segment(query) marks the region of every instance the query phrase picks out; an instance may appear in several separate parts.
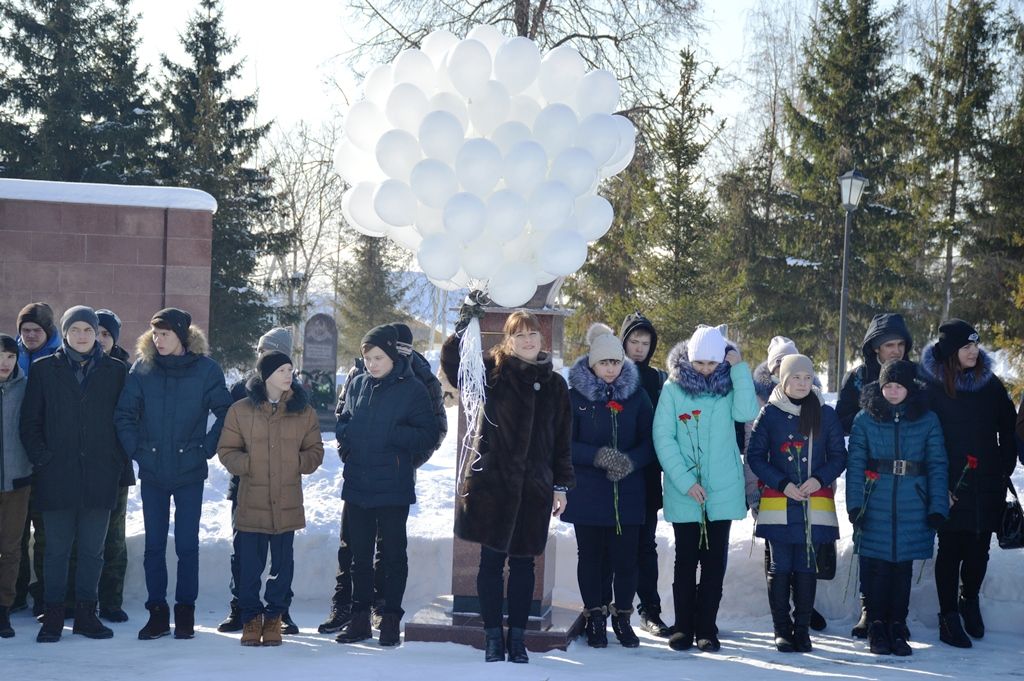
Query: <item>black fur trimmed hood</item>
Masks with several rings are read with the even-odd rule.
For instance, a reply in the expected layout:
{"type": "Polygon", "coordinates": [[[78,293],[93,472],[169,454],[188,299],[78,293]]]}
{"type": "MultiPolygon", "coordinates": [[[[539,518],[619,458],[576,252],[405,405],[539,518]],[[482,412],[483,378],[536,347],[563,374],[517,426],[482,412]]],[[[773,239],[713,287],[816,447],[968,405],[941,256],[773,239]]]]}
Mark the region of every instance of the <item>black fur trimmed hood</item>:
{"type": "MultiPolygon", "coordinates": [[[[286,412],[291,413],[301,413],[310,404],[308,395],[300,383],[293,378],[290,391],[290,395],[286,403],[286,412]]],[[[260,376],[254,375],[246,383],[247,398],[257,407],[264,403],[269,401],[265,383],[260,376]]]]}
{"type": "Polygon", "coordinates": [[[589,355],[585,355],[576,360],[570,370],[568,380],[569,386],[594,403],[610,399],[624,401],[633,395],[640,386],[640,379],[639,372],[635,364],[627,358],[624,359],[621,372],[614,382],[609,385],[595,375],[589,366],[589,355]],[[607,393],[610,386],[611,394],[607,393]]]}
{"type": "Polygon", "coordinates": [[[880,422],[890,422],[894,420],[895,413],[902,407],[902,418],[911,421],[919,419],[929,410],[927,396],[924,390],[919,386],[910,392],[904,402],[894,407],[885,398],[882,393],[881,386],[877,380],[864,386],[861,394],[860,405],[871,417],[880,422]]]}
{"type": "MultiPolygon", "coordinates": [[[[686,393],[693,395],[710,394],[720,396],[725,396],[733,389],[730,371],[731,365],[723,359],[711,375],[706,377],[695,370],[689,360],[688,355],[687,341],[682,341],[673,347],[668,356],[667,367],[669,371],[669,380],[677,384],[686,393]]],[[[729,351],[737,350],[735,345],[727,341],[726,348],[726,355],[729,351]]]]}
{"type": "MultiPolygon", "coordinates": [[[[979,353],[978,362],[982,369],[980,376],[973,372],[960,372],[955,381],[956,390],[963,392],[978,392],[994,377],[992,357],[979,347],[979,353]]],[[[937,359],[934,354],[935,342],[926,347],[922,353],[921,361],[919,365],[922,376],[928,381],[938,384],[942,384],[945,371],[945,365],[937,359]]]]}

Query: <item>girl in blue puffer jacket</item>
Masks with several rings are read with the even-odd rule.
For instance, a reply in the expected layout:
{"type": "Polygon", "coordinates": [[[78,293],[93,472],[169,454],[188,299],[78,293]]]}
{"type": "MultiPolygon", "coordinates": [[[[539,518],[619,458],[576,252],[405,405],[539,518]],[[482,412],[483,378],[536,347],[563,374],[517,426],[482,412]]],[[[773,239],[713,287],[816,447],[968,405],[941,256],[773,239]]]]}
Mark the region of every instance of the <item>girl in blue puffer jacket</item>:
{"type": "Polygon", "coordinates": [[[860,567],[870,626],[868,636],[871,653],[910,656],[906,621],[908,613],[913,560],[932,558],[936,531],[949,515],[947,462],[941,427],[937,416],[928,409],[925,395],[916,380],[917,366],[911,362],[893,359],[882,367],[879,380],[864,387],[861,402],[862,410],[854,419],[850,438],[846,492],[849,517],[855,528],[855,549],[860,553],[860,567]]]}

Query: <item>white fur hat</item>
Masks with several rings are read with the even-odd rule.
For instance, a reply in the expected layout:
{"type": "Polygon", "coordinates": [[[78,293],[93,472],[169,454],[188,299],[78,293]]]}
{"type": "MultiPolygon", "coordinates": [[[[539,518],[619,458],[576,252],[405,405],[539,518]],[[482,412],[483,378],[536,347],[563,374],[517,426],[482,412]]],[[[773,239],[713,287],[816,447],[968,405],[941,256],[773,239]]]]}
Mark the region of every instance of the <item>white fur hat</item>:
{"type": "Polygon", "coordinates": [[[603,360],[616,360],[621,361],[625,358],[622,343],[614,334],[613,330],[605,324],[595,323],[589,327],[586,338],[589,348],[589,365],[592,369],[597,363],[603,360]]]}
{"type": "Polygon", "coordinates": [[[798,350],[794,342],[790,339],[784,336],[776,336],[771,339],[768,348],[768,352],[766,364],[769,371],[773,371],[777,368],[783,357],[790,355],[798,354],[798,350]]]}
{"type": "Polygon", "coordinates": [[[720,362],[724,361],[726,350],[726,341],[724,333],[725,326],[714,327],[703,325],[699,325],[689,340],[687,346],[689,361],[709,361],[720,362]]]}

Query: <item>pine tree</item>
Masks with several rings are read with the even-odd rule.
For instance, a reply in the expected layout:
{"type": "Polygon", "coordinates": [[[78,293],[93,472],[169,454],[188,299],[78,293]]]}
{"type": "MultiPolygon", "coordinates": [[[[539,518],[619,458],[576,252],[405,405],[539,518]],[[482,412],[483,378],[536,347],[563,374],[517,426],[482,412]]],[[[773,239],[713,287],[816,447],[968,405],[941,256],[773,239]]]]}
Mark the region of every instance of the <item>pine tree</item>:
{"type": "Polygon", "coordinates": [[[103,30],[103,9],[98,0],[1,0],[0,5],[0,23],[6,27],[0,34],[0,132],[0,175],[63,181],[80,181],[88,168],[95,166],[94,145],[96,117],[90,106],[89,95],[104,87],[93,49],[103,30]]]}
{"type": "Polygon", "coordinates": [[[403,321],[408,317],[399,310],[409,285],[403,285],[399,265],[398,246],[385,238],[375,238],[360,234],[355,238],[351,258],[341,269],[335,298],[338,306],[340,358],[346,359],[359,357],[361,340],[367,331],[379,325],[403,321]]]}
{"type": "MultiPolygon", "coordinates": [[[[837,177],[856,166],[871,182],[856,214],[850,241],[849,296],[845,366],[848,358],[859,356],[859,337],[873,314],[882,311],[910,312],[921,307],[926,296],[917,235],[907,199],[906,174],[902,168],[911,141],[905,76],[892,64],[895,47],[894,27],[899,9],[879,14],[873,0],[825,0],[803,48],[805,63],[799,78],[800,105],[788,98],[785,107],[787,142],[780,206],[783,227],[779,233],[779,254],[788,264],[774,273],[769,283],[802,303],[801,323],[817,332],[801,350],[820,362],[827,358],[832,388],[846,367],[833,365],[837,354],[843,245],[844,210],[840,204],[837,177]]],[[[924,331],[920,315],[907,314],[917,336],[924,331]]]]}
{"type": "Polygon", "coordinates": [[[162,183],[196,188],[210,193],[219,203],[213,221],[210,338],[215,357],[229,366],[249,362],[258,337],[273,322],[273,311],[253,284],[252,275],[258,258],[281,251],[291,237],[290,233],[253,228],[260,221],[266,222],[273,205],[267,169],[254,166],[257,146],[270,126],[250,124],[257,107],[256,96],[232,97],[229,85],[241,72],[242,62],[228,63],[238,40],[226,35],[219,0],[201,0],[198,10],[192,15],[181,38],[188,59],[186,64],[177,64],[165,56],[161,59],[166,75],[161,85],[160,110],[168,134],[163,149],[161,176],[162,183]]]}

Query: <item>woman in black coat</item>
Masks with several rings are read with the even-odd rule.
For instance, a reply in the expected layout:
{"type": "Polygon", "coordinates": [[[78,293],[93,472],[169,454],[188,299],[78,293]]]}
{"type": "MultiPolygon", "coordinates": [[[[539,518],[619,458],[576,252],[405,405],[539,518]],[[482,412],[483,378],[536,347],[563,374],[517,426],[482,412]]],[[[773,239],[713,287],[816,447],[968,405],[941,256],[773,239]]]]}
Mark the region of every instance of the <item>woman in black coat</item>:
{"type": "Polygon", "coordinates": [[[979,594],[986,573],[991,538],[1000,521],[1010,474],[1016,463],[1013,405],[1003,384],[992,372],[992,359],[978,346],[979,334],[965,321],[952,318],[939,326],[939,340],[924,350],[922,357],[922,374],[927,380],[931,408],[938,416],[942,426],[949,463],[950,507],[949,520],[938,533],[939,543],[935,567],[935,576],[940,608],[940,639],[948,644],[964,648],[972,647],[970,637],[981,638],[984,634],[984,625],[980,611],[979,594]]]}
{"type": "MultiPolygon", "coordinates": [[[[567,384],[553,369],[550,353],[541,351],[543,340],[538,319],[532,313],[520,310],[509,315],[504,324],[502,341],[486,357],[486,404],[474,437],[476,453],[465,453],[469,460],[459,474],[454,533],[462,539],[481,544],[481,557],[477,585],[486,635],[486,661],[500,661],[506,656],[502,632],[503,570],[508,560],[508,652],[510,662],[529,662],[523,638],[534,587],[534,557],[544,552],[551,516],[559,517],[566,507],[566,492],[575,485],[571,457],[571,413],[567,384]]],[[[451,386],[458,385],[460,333],[451,336],[442,347],[441,366],[451,386]]],[[[481,307],[465,306],[462,324],[468,323],[470,315],[483,316],[481,307]]]]}
{"type": "Polygon", "coordinates": [[[74,633],[93,638],[110,638],[113,632],[96,618],[97,589],[103,562],[104,542],[111,510],[115,507],[126,457],[116,435],[113,413],[125,381],[126,367],[122,362],[106,356],[96,339],[98,320],[93,309],[78,305],[67,310],[62,320],[63,345],[52,355],[34,362],[21,411],[20,432],[28,456],[35,467],[34,502],[43,515],[47,543],[44,561],[45,607],[42,626],[36,641],[58,642],[63,628],[68,567],[72,545],[77,545],[74,633]]]}

